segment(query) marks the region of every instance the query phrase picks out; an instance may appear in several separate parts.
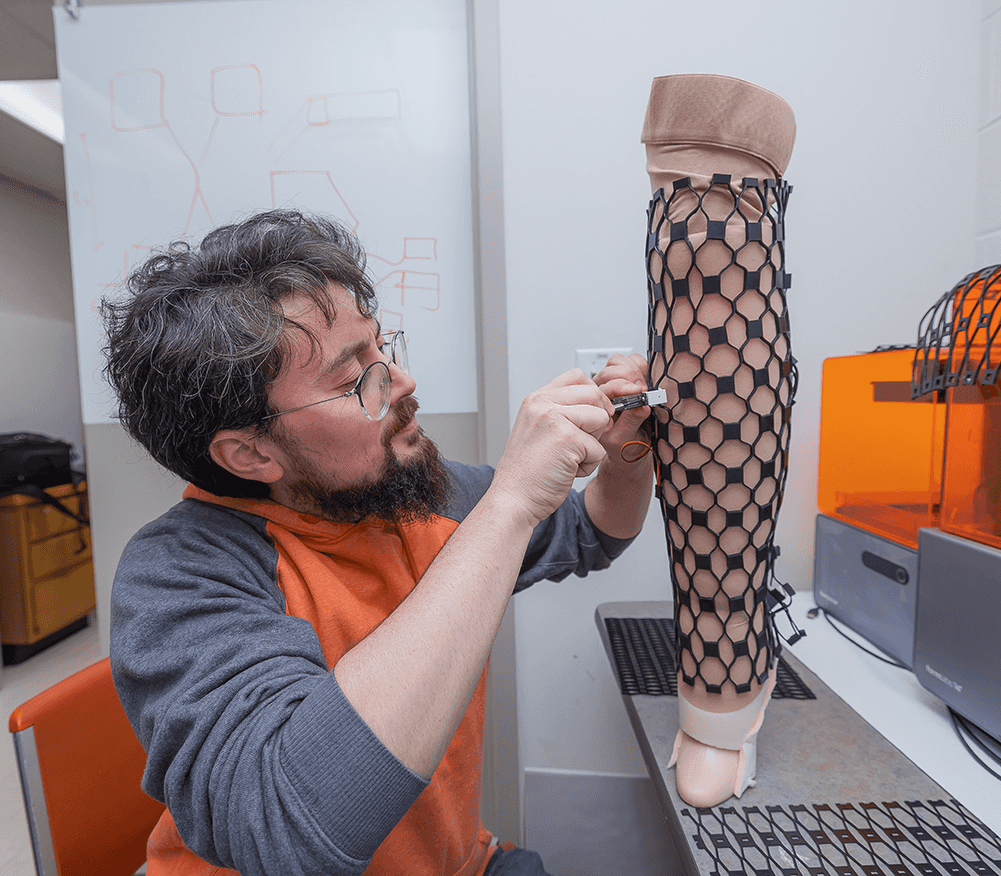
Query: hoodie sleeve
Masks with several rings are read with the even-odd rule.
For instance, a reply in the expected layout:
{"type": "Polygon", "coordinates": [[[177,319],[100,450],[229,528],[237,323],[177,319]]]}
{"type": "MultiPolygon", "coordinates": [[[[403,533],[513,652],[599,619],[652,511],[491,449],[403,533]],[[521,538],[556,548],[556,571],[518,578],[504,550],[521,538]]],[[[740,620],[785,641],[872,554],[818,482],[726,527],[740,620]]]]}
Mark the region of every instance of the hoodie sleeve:
{"type": "Polygon", "coordinates": [[[187,499],[132,538],[121,559],[112,594],[111,664],[120,699],[148,756],[142,787],[151,796],[166,803],[184,843],[205,861],[250,875],[361,874],[377,848],[427,785],[386,750],[344,696],[328,668],[313,628],[307,621],[287,616],[276,578],[277,553],[260,518],[187,499]]]}
{"type": "MultiPolygon", "coordinates": [[[[594,525],[586,511],[583,491],[571,490],[566,499],[554,513],[537,525],[530,540],[515,588],[516,592],[544,579],[561,581],[572,573],[583,578],[591,571],[607,568],[631,543],[633,539],[617,539],[602,532],[594,525]]],[[[446,515],[461,522],[488,489],[493,477],[493,469],[488,466],[471,467],[449,461],[448,465],[453,485],[453,498],[446,515]]]]}

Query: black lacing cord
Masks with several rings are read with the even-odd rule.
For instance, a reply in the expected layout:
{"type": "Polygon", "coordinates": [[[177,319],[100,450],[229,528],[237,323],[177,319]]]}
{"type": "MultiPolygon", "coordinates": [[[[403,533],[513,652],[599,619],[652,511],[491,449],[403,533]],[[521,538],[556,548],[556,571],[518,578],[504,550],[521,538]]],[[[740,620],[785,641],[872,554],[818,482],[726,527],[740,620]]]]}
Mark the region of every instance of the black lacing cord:
{"type": "Polygon", "coordinates": [[[949,711],[958,736],[966,749],[976,762],[995,778],[1001,780],[1001,774],[993,769],[979,757],[965,737],[963,731],[967,733],[983,754],[997,765],[1001,767],[1001,744],[949,706],[949,711]]]}
{"type": "MultiPolygon", "coordinates": [[[[1001,780],[1001,773],[996,772],[978,756],[962,732],[965,731],[986,757],[1001,767],[1001,743],[996,740],[950,707],[948,708],[954,727],[962,743],[972,758],[991,775],[1001,780]]],[[[806,614],[812,620],[822,613],[833,629],[861,650],[879,660],[892,666],[910,671],[909,667],[898,661],[886,658],[869,649],[848,635],[833,622],[831,615],[817,605],[806,614]]]]}
{"type": "Polygon", "coordinates": [[[892,666],[910,671],[909,667],[899,661],[887,658],[867,648],[859,642],[848,635],[834,623],[829,613],[818,606],[808,611],[808,617],[812,619],[816,617],[821,612],[832,628],[847,640],[866,653],[885,663],[892,666]]]}

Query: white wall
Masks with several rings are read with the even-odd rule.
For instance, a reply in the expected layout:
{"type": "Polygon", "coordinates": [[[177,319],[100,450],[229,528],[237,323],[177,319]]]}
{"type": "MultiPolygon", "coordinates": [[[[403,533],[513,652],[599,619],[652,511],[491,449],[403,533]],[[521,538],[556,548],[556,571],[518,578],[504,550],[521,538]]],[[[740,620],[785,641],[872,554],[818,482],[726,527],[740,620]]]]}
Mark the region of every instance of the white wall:
{"type": "Polygon", "coordinates": [[[82,463],[83,443],[66,209],[63,203],[39,191],[0,176],[0,368],[0,432],[31,431],[71,442],[82,463]]]}
{"type": "MultiPolygon", "coordinates": [[[[794,185],[787,220],[793,348],[802,378],[794,412],[790,478],[777,536],[782,552],[777,572],[799,589],[811,588],[821,364],[824,358],[914,340],[921,313],[975,265],[976,143],[981,5],[977,0],[826,3],[778,0],[765,4],[726,0],[703,4],[640,0],[614,5],[592,0],[572,4],[500,0],[502,118],[510,396],[513,412],[524,395],[572,365],[574,348],[622,345],[645,351],[646,301],[643,252],[648,185],[640,131],[652,77],[681,72],[715,72],[747,79],[783,95],[795,110],[799,135],[786,178],[794,185]]],[[[592,612],[604,600],[668,598],[670,587],[659,510],[654,508],[639,543],[611,569],[579,583],[540,586],[517,598],[518,702],[523,767],[645,774],[598,639],[592,612]]]]}
{"type": "MultiPolygon", "coordinates": [[[[623,4],[499,1],[510,416],[525,394],[572,365],[574,348],[611,345],[645,348],[646,296],[642,250],[648,188],[640,132],[650,81],[656,75],[680,72],[717,72],[748,79],[780,93],[795,109],[800,133],[787,176],[794,185],[787,227],[794,351],[800,363],[801,386],[795,411],[791,477],[779,527],[780,573],[801,590],[811,587],[820,369],[823,358],[913,339],[923,310],[970,269],[1001,260],[1001,47],[1001,1],[884,0],[829,3],[776,0],[765,5],[725,0],[701,4],[631,0],[623,4]]],[[[538,588],[517,598],[519,716],[524,767],[646,775],[593,625],[594,606],[610,600],[664,598],[670,593],[659,510],[654,507],[638,543],[607,573],[538,588]]],[[[25,425],[79,443],[79,402],[73,391],[65,401],[53,385],[77,387],[71,330],[58,327],[72,321],[65,211],[0,181],[0,362],[6,375],[23,373],[25,358],[7,339],[32,336],[31,353],[47,347],[68,358],[55,382],[37,370],[29,381],[6,381],[0,418],[15,410],[64,417],[57,425],[35,419],[25,425]],[[25,255],[50,281],[23,285],[25,255]],[[46,345],[24,327],[33,320],[45,323],[46,345]],[[63,297],[33,290],[62,287],[63,297]]]]}
{"type": "Polygon", "coordinates": [[[987,266],[1001,263],[1001,0],[982,0],[982,21],[980,27],[980,97],[977,142],[977,181],[978,201],[976,235],[976,266],[987,266]]]}

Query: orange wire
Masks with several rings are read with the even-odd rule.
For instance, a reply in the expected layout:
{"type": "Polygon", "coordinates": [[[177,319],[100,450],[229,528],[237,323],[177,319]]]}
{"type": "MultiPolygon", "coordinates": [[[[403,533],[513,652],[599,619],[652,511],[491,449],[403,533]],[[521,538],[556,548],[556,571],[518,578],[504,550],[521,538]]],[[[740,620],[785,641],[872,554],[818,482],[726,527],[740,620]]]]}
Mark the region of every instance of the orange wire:
{"type": "Polygon", "coordinates": [[[638,462],[646,456],[652,449],[651,445],[641,440],[634,440],[624,443],[620,449],[620,455],[623,460],[630,463],[638,462]],[[626,455],[626,448],[631,445],[638,445],[644,449],[636,457],[626,455]]]}

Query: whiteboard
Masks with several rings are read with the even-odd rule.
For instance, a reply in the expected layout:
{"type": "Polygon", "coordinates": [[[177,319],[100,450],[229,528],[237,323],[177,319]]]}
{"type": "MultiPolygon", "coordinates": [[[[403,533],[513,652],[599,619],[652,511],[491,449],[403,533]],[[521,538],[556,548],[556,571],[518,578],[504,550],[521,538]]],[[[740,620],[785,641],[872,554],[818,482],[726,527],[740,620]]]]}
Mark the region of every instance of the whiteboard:
{"type": "Polygon", "coordinates": [[[376,285],[385,329],[405,328],[421,409],[429,413],[471,412],[477,410],[468,40],[465,1],[393,0],[374,2],[363,0],[226,0],[207,2],[82,7],[74,20],[60,6],[53,9],[66,130],[65,161],[72,266],[84,423],[112,421],[115,397],[101,376],[104,335],[97,309],[102,297],[122,295],[121,281],[156,248],[180,238],[196,243],[209,229],[273,207],[293,207],[337,217],[355,231],[368,255],[369,273],[376,285]]]}

